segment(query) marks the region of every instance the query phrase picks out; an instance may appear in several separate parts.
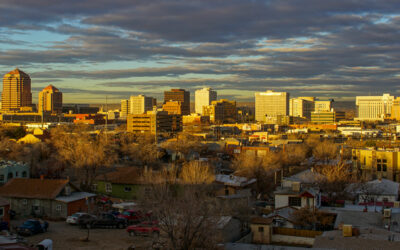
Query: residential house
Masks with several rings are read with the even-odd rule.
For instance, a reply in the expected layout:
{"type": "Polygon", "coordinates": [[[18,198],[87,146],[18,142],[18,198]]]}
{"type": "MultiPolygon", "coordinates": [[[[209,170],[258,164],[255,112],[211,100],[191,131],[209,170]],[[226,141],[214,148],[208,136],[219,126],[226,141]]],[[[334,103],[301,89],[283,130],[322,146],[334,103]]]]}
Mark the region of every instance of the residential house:
{"type": "Polygon", "coordinates": [[[125,199],[129,200],[136,199],[140,196],[144,189],[146,182],[143,177],[143,172],[139,169],[135,167],[120,167],[115,169],[115,171],[103,174],[96,177],[94,186],[92,190],[100,194],[106,195],[117,198],[125,199]]]}
{"type": "Polygon", "coordinates": [[[256,182],[256,178],[249,179],[245,177],[236,176],[232,174],[231,175],[217,174],[215,177],[215,184],[219,185],[221,187],[216,191],[217,196],[241,195],[247,196],[251,196],[251,190],[253,186],[256,182]]]}
{"type": "Polygon", "coordinates": [[[29,178],[30,174],[30,169],[28,165],[21,162],[10,161],[0,160],[0,185],[7,183],[7,182],[13,178],[29,178]]]}
{"type": "Polygon", "coordinates": [[[52,218],[64,218],[77,212],[85,212],[89,210],[90,204],[94,203],[93,197],[96,196],[93,194],[79,191],[68,179],[46,179],[42,178],[38,179],[31,179],[15,178],[10,181],[0,188],[0,196],[8,200],[10,204],[10,209],[14,210],[18,215],[23,217],[30,216],[44,216],[52,218]]]}
{"type": "Polygon", "coordinates": [[[324,180],[324,176],[316,172],[312,168],[301,172],[295,175],[283,179],[280,187],[278,187],[274,193],[275,197],[275,209],[289,206],[297,208],[301,208],[305,207],[316,208],[320,207],[321,203],[321,195],[320,191],[318,187],[318,183],[324,180]]]}
{"type": "Polygon", "coordinates": [[[263,217],[272,219],[272,225],[277,227],[294,228],[295,228],[295,223],[292,219],[292,216],[293,212],[297,211],[298,209],[294,207],[283,207],[276,209],[271,213],[263,217]]]}
{"type": "Polygon", "coordinates": [[[353,194],[357,204],[362,205],[380,205],[389,206],[393,207],[395,202],[397,202],[399,197],[399,191],[400,183],[396,182],[386,179],[378,179],[364,183],[355,183],[348,186],[346,190],[351,194],[353,194]]]}
{"type": "Polygon", "coordinates": [[[216,174],[214,183],[216,187],[216,191],[215,193],[220,202],[226,205],[234,205],[232,204],[239,205],[237,204],[247,205],[249,204],[249,200],[252,194],[252,186],[256,183],[256,179],[249,179],[245,177],[236,176],[232,174],[230,175],[216,174]]]}

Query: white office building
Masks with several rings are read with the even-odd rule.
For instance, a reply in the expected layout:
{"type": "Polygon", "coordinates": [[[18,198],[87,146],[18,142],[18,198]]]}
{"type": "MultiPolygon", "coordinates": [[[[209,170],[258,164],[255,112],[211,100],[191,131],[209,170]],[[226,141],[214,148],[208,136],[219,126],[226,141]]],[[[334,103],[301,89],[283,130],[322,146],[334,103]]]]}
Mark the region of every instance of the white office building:
{"type": "Polygon", "coordinates": [[[217,92],[213,90],[210,88],[204,88],[195,91],[195,112],[199,114],[203,114],[203,107],[211,105],[211,102],[217,100],[217,92]]]}
{"type": "Polygon", "coordinates": [[[266,117],[270,117],[285,116],[289,115],[289,93],[285,92],[276,92],[269,90],[265,92],[255,92],[255,117],[256,121],[262,122],[266,122],[266,117]]]}
{"type": "Polygon", "coordinates": [[[384,94],[381,96],[357,96],[356,99],[357,112],[357,116],[356,120],[367,121],[379,121],[377,120],[383,121],[386,116],[391,114],[391,111],[394,100],[394,97],[389,94],[384,94]]]}
{"type": "Polygon", "coordinates": [[[148,111],[149,111],[153,110],[153,106],[156,105],[155,99],[152,97],[147,97],[144,95],[140,95],[136,96],[131,96],[129,102],[130,100],[129,106],[130,104],[129,110],[130,114],[144,114],[148,111]]]}

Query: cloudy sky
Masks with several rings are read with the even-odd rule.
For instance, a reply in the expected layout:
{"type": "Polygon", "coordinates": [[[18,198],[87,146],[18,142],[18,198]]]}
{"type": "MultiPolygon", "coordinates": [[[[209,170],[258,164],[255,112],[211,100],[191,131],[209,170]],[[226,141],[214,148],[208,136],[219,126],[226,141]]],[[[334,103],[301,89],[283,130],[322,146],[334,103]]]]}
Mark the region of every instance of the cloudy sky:
{"type": "Polygon", "coordinates": [[[162,99],[162,91],[171,88],[184,88],[193,91],[204,86],[210,86],[218,91],[219,96],[244,101],[254,101],[254,92],[270,89],[290,92],[292,96],[315,96],[323,98],[331,97],[344,100],[352,100],[355,95],[375,95],[387,92],[398,95],[400,83],[400,0],[337,0],[333,1],[313,0],[155,0],[0,0],[0,71],[2,75],[18,66],[31,76],[34,101],[37,97],[37,92],[50,83],[64,92],[64,102],[97,103],[104,102],[107,95],[109,102],[116,102],[133,94],[144,94],[162,99]]]}

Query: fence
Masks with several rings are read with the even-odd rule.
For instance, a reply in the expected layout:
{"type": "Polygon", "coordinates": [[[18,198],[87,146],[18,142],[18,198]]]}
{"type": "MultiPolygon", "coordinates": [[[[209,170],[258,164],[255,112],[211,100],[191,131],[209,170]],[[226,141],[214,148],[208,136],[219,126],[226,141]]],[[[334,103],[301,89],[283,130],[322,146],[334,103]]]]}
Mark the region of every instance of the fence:
{"type": "Polygon", "coordinates": [[[314,238],[317,236],[322,234],[322,231],[304,230],[289,228],[285,228],[275,227],[273,229],[273,234],[277,234],[284,235],[302,237],[314,238]]]}

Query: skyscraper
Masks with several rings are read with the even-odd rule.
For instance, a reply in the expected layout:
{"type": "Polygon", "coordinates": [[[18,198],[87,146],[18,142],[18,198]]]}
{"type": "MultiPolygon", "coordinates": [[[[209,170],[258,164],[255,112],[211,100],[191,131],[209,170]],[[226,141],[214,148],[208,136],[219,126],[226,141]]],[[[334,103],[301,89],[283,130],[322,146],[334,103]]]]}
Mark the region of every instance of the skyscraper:
{"type": "Polygon", "coordinates": [[[56,88],[52,85],[49,85],[43,89],[39,94],[38,106],[38,110],[40,113],[45,112],[49,112],[54,114],[58,114],[62,112],[62,92],[61,92],[56,88]]]}
{"type": "Polygon", "coordinates": [[[255,92],[255,117],[256,121],[265,122],[265,117],[277,117],[278,115],[285,116],[289,115],[289,93],[285,92],[276,92],[269,90],[265,92],[255,92]]]}
{"type": "Polygon", "coordinates": [[[386,116],[391,114],[391,111],[394,100],[394,97],[389,94],[383,94],[383,96],[356,96],[356,103],[358,116],[357,116],[356,120],[379,120],[383,121],[386,116]]]}
{"type": "Polygon", "coordinates": [[[157,104],[154,103],[156,103],[155,99],[152,97],[148,97],[144,95],[139,95],[137,96],[131,96],[130,98],[130,102],[129,113],[132,114],[143,114],[149,111],[153,110],[153,106],[157,104]]]}
{"type": "Polygon", "coordinates": [[[184,115],[189,115],[190,113],[190,92],[183,89],[172,89],[169,91],[165,91],[164,94],[164,104],[169,101],[177,101],[181,102],[181,106],[182,110],[181,114],[184,115]]]}
{"type": "Polygon", "coordinates": [[[296,98],[291,98],[290,101],[290,107],[289,114],[290,116],[299,117],[304,117],[308,119],[311,119],[311,114],[314,110],[314,104],[315,98],[313,97],[298,97],[296,98]]]}
{"type": "Polygon", "coordinates": [[[213,90],[210,88],[204,88],[195,91],[195,112],[199,114],[202,114],[203,110],[203,106],[207,106],[211,104],[212,101],[216,101],[217,99],[217,92],[213,90]]]}
{"type": "Polygon", "coordinates": [[[25,73],[17,68],[4,75],[3,80],[2,103],[2,111],[17,111],[25,108],[27,109],[32,108],[31,80],[28,74],[25,73]]]}

